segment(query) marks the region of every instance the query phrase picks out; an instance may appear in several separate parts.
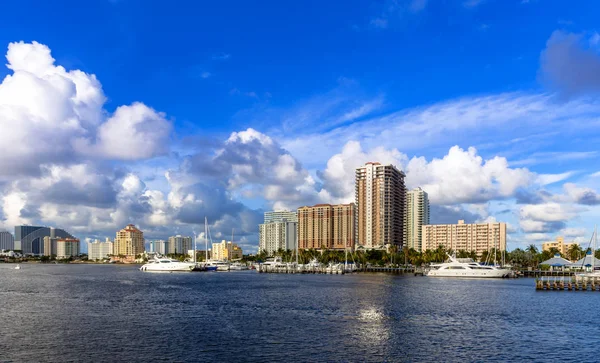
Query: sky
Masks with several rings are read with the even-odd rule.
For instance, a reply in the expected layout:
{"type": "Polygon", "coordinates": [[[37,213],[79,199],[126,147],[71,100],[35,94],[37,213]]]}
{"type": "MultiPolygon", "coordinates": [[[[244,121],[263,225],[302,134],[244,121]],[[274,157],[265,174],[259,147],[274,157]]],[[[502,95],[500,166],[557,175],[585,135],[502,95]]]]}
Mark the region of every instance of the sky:
{"type": "Polygon", "coordinates": [[[294,209],[303,205],[354,201],[354,169],[368,161],[390,162],[406,173],[407,188],[421,187],[429,193],[432,223],[499,221],[508,223],[508,249],[522,248],[561,236],[586,245],[600,216],[600,97],[600,36],[597,21],[600,3],[544,0],[444,0],[253,2],[222,2],[105,0],[44,2],[25,1],[1,3],[0,48],[7,58],[0,70],[0,227],[12,231],[17,224],[47,225],[65,229],[83,240],[110,237],[130,222],[143,229],[146,239],[163,239],[175,234],[202,234],[207,216],[213,239],[229,238],[231,231],[247,253],[257,251],[259,226],[265,210],[294,209]]]}

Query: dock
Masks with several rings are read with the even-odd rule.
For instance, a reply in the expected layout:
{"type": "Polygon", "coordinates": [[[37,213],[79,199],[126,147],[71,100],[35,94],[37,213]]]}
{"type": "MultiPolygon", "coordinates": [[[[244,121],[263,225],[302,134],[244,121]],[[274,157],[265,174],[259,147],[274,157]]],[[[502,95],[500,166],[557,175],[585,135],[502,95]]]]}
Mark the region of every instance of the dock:
{"type": "Polygon", "coordinates": [[[569,278],[561,277],[544,277],[536,279],[535,287],[537,291],[600,291],[600,277],[586,277],[574,276],[569,278]]]}

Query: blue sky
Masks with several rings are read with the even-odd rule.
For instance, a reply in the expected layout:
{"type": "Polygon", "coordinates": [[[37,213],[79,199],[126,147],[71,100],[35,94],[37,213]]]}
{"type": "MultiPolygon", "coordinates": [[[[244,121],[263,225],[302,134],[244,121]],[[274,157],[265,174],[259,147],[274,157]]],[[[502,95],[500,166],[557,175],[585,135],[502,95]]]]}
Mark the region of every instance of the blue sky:
{"type": "Polygon", "coordinates": [[[598,3],[590,2],[469,0],[465,1],[295,2],[185,2],[109,0],[48,2],[26,1],[4,3],[0,48],[23,40],[14,48],[12,66],[0,68],[0,76],[17,80],[20,71],[49,83],[4,80],[5,95],[21,94],[30,101],[0,97],[0,124],[10,132],[4,142],[22,142],[38,132],[40,112],[51,137],[69,147],[4,152],[0,190],[3,226],[10,230],[15,223],[40,223],[73,229],[81,238],[110,236],[125,221],[140,224],[150,239],[198,229],[203,213],[213,216],[213,230],[226,236],[235,227],[249,250],[255,249],[257,226],[262,210],[293,207],[316,202],[339,202],[351,199],[348,181],[355,164],[376,157],[405,169],[409,186],[428,186],[439,223],[460,217],[478,221],[494,218],[511,224],[509,249],[561,235],[577,240],[587,239],[599,214],[598,174],[600,40],[597,30],[598,3]],[[76,97],[65,90],[64,98],[53,98],[65,88],[47,77],[51,73],[75,83],[77,69],[98,81],[76,89],[76,97]],[[106,135],[141,130],[138,141],[124,144],[106,135]],[[34,62],[51,71],[31,70],[34,62]],[[32,95],[47,97],[48,102],[36,102],[32,95]],[[47,48],[55,62],[45,61],[47,48]],[[28,171],[16,164],[34,165],[28,171]],[[35,40],[41,47],[29,47],[35,40]]]}

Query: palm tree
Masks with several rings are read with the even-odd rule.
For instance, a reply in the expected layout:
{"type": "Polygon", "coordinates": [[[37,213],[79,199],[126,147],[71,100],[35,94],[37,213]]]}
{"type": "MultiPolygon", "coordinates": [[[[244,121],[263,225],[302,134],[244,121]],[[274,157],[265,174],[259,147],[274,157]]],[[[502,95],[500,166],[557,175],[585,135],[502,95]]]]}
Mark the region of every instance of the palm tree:
{"type": "Polygon", "coordinates": [[[532,254],[532,255],[536,255],[538,254],[538,250],[536,246],[534,244],[530,244],[527,248],[526,251],[532,254]]]}
{"type": "Polygon", "coordinates": [[[583,251],[581,247],[576,243],[572,243],[569,247],[567,251],[567,255],[570,261],[576,261],[580,259],[583,251]]]}

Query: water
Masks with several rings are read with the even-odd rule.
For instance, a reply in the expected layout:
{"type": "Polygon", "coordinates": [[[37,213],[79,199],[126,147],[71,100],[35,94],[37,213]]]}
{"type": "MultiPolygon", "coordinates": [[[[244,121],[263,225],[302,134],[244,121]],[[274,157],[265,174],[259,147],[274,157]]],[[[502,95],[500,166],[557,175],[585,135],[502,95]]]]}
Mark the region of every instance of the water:
{"type": "Polygon", "coordinates": [[[11,270],[14,265],[2,264],[0,270],[0,361],[206,361],[352,361],[520,361],[527,360],[554,361],[563,360],[596,361],[596,337],[600,336],[599,292],[536,292],[532,279],[502,280],[462,280],[366,274],[344,275],[293,275],[259,274],[254,271],[162,274],[142,273],[133,266],[98,265],[42,265],[24,264],[22,270],[11,270]]]}

